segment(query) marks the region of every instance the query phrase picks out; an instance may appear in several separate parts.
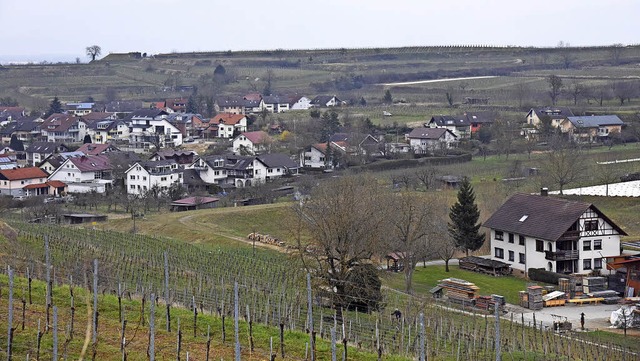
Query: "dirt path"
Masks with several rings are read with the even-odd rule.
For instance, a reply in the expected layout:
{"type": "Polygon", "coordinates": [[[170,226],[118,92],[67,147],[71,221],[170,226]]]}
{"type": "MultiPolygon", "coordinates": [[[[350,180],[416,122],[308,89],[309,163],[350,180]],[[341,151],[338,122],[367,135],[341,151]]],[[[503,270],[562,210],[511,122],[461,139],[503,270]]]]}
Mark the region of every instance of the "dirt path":
{"type": "MultiPolygon", "coordinates": [[[[221,232],[210,225],[197,221],[201,217],[205,217],[208,215],[194,214],[190,214],[179,218],[178,221],[187,228],[201,230],[205,227],[210,234],[245,243],[250,245],[266,249],[274,250],[279,252],[286,253],[286,249],[273,245],[258,242],[254,242],[244,237],[239,237],[223,232],[221,232]]],[[[232,213],[244,211],[242,207],[228,209],[225,213],[232,213]]],[[[264,207],[265,208],[278,208],[283,206],[283,204],[272,204],[264,207]]]]}
{"type": "Polygon", "coordinates": [[[388,83],[382,85],[387,86],[391,87],[393,86],[412,85],[432,83],[445,82],[464,80],[475,80],[482,79],[497,78],[497,76],[478,76],[476,77],[461,77],[457,78],[439,79],[427,80],[407,82],[388,83]]]}

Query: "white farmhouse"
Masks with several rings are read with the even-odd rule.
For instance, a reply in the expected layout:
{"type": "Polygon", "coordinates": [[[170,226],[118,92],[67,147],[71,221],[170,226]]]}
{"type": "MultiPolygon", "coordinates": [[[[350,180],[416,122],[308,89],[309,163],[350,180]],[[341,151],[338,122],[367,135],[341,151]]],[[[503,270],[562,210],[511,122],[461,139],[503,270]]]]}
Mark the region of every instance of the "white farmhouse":
{"type": "Polygon", "coordinates": [[[627,235],[623,230],[597,208],[593,204],[568,200],[546,196],[546,190],[543,190],[542,195],[516,194],[507,200],[482,226],[490,228],[490,236],[492,259],[509,263],[512,268],[526,272],[532,268],[542,268],[548,271],[569,274],[588,274],[594,271],[604,272],[607,257],[620,255],[620,235],[627,235]]]}
{"type": "Polygon", "coordinates": [[[268,145],[270,141],[270,137],[266,132],[262,131],[255,131],[249,132],[242,133],[233,139],[233,153],[237,155],[252,155],[260,153],[266,150],[268,145]]]}
{"type": "Polygon", "coordinates": [[[104,193],[108,186],[112,184],[112,168],[109,158],[105,155],[86,155],[82,156],[68,157],[57,169],[53,171],[49,177],[50,181],[56,180],[68,184],[68,191],[72,193],[87,193],[93,191],[100,193],[104,193]]]}
{"type": "Polygon", "coordinates": [[[162,147],[176,147],[182,145],[183,141],[183,136],[180,130],[167,120],[168,112],[156,109],[144,109],[133,112],[128,120],[129,122],[129,145],[138,149],[149,149],[157,143],[162,147]]]}
{"type": "Polygon", "coordinates": [[[411,147],[416,154],[428,154],[439,150],[443,150],[452,148],[457,140],[456,135],[448,129],[444,128],[428,128],[422,127],[413,129],[406,137],[411,147]]]}
{"type": "Polygon", "coordinates": [[[128,194],[142,195],[154,187],[158,187],[159,192],[168,190],[171,185],[175,183],[183,184],[183,171],[174,160],[162,160],[160,161],[155,161],[137,162],[125,172],[125,185],[128,194]]]}

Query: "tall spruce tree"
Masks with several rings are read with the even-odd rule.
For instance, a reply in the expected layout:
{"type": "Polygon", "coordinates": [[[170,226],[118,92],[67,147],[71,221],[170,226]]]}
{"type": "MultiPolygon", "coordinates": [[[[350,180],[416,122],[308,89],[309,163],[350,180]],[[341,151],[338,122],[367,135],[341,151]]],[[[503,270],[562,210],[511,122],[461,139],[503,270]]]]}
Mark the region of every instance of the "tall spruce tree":
{"type": "Polygon", "coordinates": [[[449,217],[451,221],[448,225],[448,230],[454,241],[457,248],[465,251],[468,256],[470,251],[478,250],[484,244],[484,235],[479,232],[480,224],[478,221],[480,213],[475,202],[475,194],[468,178],[464,177],[462,181],[457,196],[457,201],[450,209],[449,217]]]}
{"type": "Polygon", "coordinates": [[[46,118],[55,113],[63,113],[63,108],[62,104],[58,98],[57,95],[50,103],[48,111],[45,113],[44,118],[46,118]]]}

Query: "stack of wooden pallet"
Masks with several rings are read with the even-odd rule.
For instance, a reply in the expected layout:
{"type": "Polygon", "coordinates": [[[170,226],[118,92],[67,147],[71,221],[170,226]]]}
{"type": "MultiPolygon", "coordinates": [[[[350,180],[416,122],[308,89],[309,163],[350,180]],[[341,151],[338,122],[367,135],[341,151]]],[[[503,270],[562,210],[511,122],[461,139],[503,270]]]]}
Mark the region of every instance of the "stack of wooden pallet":
{"type": "Polygon", "coordinates": [[[606,304],[617,304],[621,299],[622,298],[618,296],[617,292],[610,290],[606,290],[602,291],[592,292],[588,294],[591,298],[602,298],[605,300],[601,301],[606,304]]]}
{"type": "Polygon", "coordinates": [[[605,291],[606,287],[605,286],[605,278],[603,277],[586,277],[584,278],[583,279],[583,292],[586,294],[590,294],[596,292],[605,291]]]}
{"type": "Polygon", "coordinates": [[[529,308],[529,303],[528,292],[526,291],[520,291],[519,294],[520,306],[524,308],[529,308]]]}
{"type": "Polygon", "coordinates": [[[535,310],[541,310],[543,307],[543,298],[542,300],[543,292],[543,287],[539,286],[528,286],[527,289],[529,305],[528,309],[535,310]]]}
{"type": "Polygon", "coordinates": [[[455,300],[466,301],[470,302],[477,297],[477,293],[479,289],[476,285],[470,282],[460,279],[453,278],[449,278],[440,281],[439,286],[443,288],[447,297],[450,299],[455,300]]]}

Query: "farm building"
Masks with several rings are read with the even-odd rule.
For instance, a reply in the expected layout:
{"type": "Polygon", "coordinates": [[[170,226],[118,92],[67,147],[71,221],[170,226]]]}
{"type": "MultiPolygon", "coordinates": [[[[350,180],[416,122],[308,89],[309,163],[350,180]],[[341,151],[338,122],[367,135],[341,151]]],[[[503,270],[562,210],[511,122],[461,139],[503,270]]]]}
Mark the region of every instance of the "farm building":
{"type": "Polygon", "coordinates": [[[516,194],[507,200],[482,226],[489,228],[492,254],[492,259],[507,262],[512,268],[526,272],[532,268],[542,268],[552,272],[568,274],[586,274],[596,271],[605,271],[604,265],[606,258],[620,255],[620,236],[627,235],[621,228],[597,208],[593,204],[573,201],[547,196],[545,190],[542,195],[516,194]]]}
{"type": "Polygon", "coordinates": [[[191,210],[204,209],[215,208],[219,199],[211,197],[199,197],[193,196],[171,202],[171,211],[184,211],[191,210]]]}

